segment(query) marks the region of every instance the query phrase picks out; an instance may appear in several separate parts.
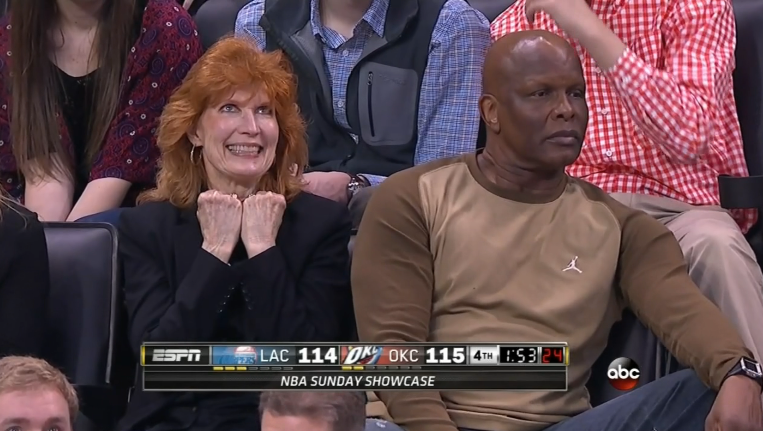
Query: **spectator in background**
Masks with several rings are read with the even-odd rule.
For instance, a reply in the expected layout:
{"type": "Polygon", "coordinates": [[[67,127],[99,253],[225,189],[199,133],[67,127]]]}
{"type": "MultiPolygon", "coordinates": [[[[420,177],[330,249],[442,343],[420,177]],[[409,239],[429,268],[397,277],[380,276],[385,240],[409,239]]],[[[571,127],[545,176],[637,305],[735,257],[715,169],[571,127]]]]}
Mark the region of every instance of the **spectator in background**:
{"type": "MultiPolygon", "coordinates": [[[[137,355],[145,341],[305,342],[309,341],[332,342],[349,340],[354,327],[350,287],[348,244],[351,227],[347,207],[302,191],[301,172],[290,172],[292,165],[304,166],[307,156],[304,128],[296,103],[296,84],[284,57],[277,53],[263,54],[247,39],[226,38],[205,53],[170,100],[161,119],[157,141],[162,154],[157,188],[139,199],[146,204],[124,211],[119,224],[120,252],[125,275],[124,287],[131,345],[137,355]]],[[[132,398],[120,430],[258,430],[257,393],[186,394],[142,392],[139,388],[132,398]]]]}
{"type": "Polygon", "coordinates": [[[0,429],[17,431],[71,431],[79,409],[77,394],[75,390],[63,374],[45,361],[29,357],[10,356],[0,359],[0,429]]]}
{"type": "Polygon", "coordinates": [[[365,398],[361,392],[321,392],[267,392],[262,394],[259,407],[262,420],[262,431],[292,431],[299,430],[322,431],[369,431],[373,430],[396,431],[398,427],[384,421],[371,420],[365,421],[365,398]]]}
{"type": "MultiPolygon", "coordinates": [[[[154,185],[158,153],[154,138],[157,118],[171,93],[200,54],[200,46],[193,22],[174,0],[55,0],[12,0],[9,21],[0,24],[0,78],[10,91],[0,93],[0,180],[6,191],[46,221],[72,221],[101,212],[133,204],[137,193],[154,185]]],[[[115,221],[115,214],[103,214],[90,221],[115,221]]]]}
{"type": "Polygon", "coordinates": [[[477,105],[480,93],[480,74],[485,52],[490,43],[488,21],[463,0],[317,0],[294,2],[266,0],[254,0],[240,11],[236,24],[236,34],[253,37],[262,50],[284,49],[294,66],[300,85],[299,106],[308,123],[309,165],[305,178],[308,191],[344,203],[349,200],[353,219],[357,223],[371,191],[356,195],[361,189],[381,183],[387,176],[415,165],[441,158],[475,151],[479,124],[477,105]]]}
{"type": "Polygon", "coordinates": [[[492,35],[495,40],[513,32],[530,29],[542,29],[566,36],[579,53],[588,86],[588,100],[591,116],[587,138],[580,157],[568,169],[569,174],[597,185],[621,202],[654,216],[673,232],[682,248],[693,280],[736,326],[745,342],[759,360],[763,359],[763,274],[744,235],[756,221],[756,210],[728,212],[719,207],[718,175],[748,176],[733,92],[732,73],[734,67],[735,25],[731,3],[726,0],[667,0],[654,5],[644,1],[597,0],[518,0],[492,23],[492,35]]]}
{"type": "Polygon", "coordinates": [[[394,421],[408,431],[457,431],[457,427],[484,431],[695,430],[762,430],[763,424],[760,397],[763,374],[733,327],[699,291],[688,275],[680,248],[668,229],[644,213],[624,206],[593,185],[565,175],[564,168],[579,156],[588,121],[584,75],[575,50],[557,35],[541,31],[513,33],[494,43],[487,55],[480,108],[488,133],[484,151],[427,164],[398,174],[385,181],[374,194],[360,228],[353,257],[352,284],[360,341],[378,344],[393,342],[567,342],[573,355],[568,370],[568,390],[560,392],[378,392],[394,421]],[[593,364],[605,348],[611,328],[627,305],[650,328],[680,361],[697,371],[685,370],[663,378],[591,410],[586,385],[593,364]],[[757,376],[745,373],[744,368],[757,369],[757,376]]]}
{"type": "Polygon", "coordinates": [[[42,226],[35,215],[13,201],[0,188],[0,357],[12,355],[24,355],[39,356],[42,351],[47,309],[47,301],[50,284],[47,248],[45,236],[42,226]]]}

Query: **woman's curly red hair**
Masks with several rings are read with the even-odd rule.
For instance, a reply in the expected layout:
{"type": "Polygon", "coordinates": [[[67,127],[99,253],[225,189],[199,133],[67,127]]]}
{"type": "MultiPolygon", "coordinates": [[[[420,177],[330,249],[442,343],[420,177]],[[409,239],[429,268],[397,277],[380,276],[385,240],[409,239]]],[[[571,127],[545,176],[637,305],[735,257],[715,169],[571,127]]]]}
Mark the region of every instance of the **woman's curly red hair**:
{"type": "Polygon", "coordinates": [[[190,156],[192,145],[187,135],[195,126],[206,108],[217,104],[240,89],[250,90],[260,88],[265,91],[273,105],[279,129],[279,140],[273,165],[261,179],[257,190],[282,194],[289,200],[302,190],[302,169],[307,163],[307,147],[305,135],[305,126],[296,103],[297,93],[296,80],[287,59],[280,52],[262,53],[250,39],[237,37],[228,37],[218,42],[207,51],[191,69],[183,82],[172,95],[161,116],[156,143],[161,151],[160,168],[157,179],[157,187],[142,194],[138,199],[139,203],[154,201],[168,201],[180,208],[192,207],[207,184],[207,177],[202,163],[193,163],[190,156]]]}

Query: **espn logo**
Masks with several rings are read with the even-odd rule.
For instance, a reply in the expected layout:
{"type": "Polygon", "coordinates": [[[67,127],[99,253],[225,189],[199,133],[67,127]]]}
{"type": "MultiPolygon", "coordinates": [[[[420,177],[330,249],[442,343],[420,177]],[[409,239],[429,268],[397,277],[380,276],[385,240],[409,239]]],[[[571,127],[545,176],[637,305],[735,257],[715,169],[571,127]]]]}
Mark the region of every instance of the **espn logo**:
{"type": "Polygon", "coordinates": [[[149,364],[149,365],[158,364],[164,365],[179,364],[209,364],[209,347],[193,346],[143,346],[142,360],[144,365],[149,364]]]}
{"type": "Polygon", "coordinates": [[[383,348],[378,346],[342,346],[341,357],[341,364],[346,365],[370,365],[377,364],[383,352],[383,348]]]}

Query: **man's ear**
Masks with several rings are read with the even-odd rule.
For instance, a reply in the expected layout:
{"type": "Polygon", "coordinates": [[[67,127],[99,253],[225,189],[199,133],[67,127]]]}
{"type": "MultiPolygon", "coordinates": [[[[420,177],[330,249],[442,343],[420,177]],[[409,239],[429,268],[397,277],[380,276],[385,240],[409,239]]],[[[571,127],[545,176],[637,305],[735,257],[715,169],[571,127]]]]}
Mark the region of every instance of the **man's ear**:
{"type": "Polygon", "coordinates": [[[486,128],[495,134],[500,133],[500,126],[498,120],[498,105],[495,97],[489,94],[483,94],[479,101],[480,114],[483,121],[486,125],[486,128]]]}

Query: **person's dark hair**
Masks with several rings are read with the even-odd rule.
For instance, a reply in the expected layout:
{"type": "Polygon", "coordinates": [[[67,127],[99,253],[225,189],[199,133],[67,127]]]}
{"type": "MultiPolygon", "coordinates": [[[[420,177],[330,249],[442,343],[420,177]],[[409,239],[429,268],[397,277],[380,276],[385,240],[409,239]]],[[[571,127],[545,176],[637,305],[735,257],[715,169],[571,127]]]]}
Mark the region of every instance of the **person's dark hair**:
{"type": "MultiPolygon", "coordinates": [[[[13,152],[21,172],[26,176],[33,178],[55,174],[73,175],[73,161],[67,156],[51,158],[53,154],[65,155],[59,135],[57,92],[59,76],[49,57],[52,43],[50,33],[58,16],[56,0],[11,0],[11,45],[12,59],[10,83],[12,93],[11,120],[11,134],[13,138],[13,152]]],[[[102,15],[91,55],[96,56],[99,68],[95,76],[93,92],[93,106],[94,114],[90,116],[90,133],[86,149],[87,160],[91,162],[101,147],[109,127],[116,114],[120,94],[122,74],[135,36],[135,22],[138,12],[135,0],[107,0],[103,2],[102,15]]]]}
{"type": "Polygon", "coordinates": [[[362,393],[358,392],[264,392],[261,397],[259,406],[261,415],[267,412],[273,416],[280,417],[284,416],[301,417],[324,421],[331,425],[333,431],[362,431],[365,427],[365,399],[362,393]]]}

